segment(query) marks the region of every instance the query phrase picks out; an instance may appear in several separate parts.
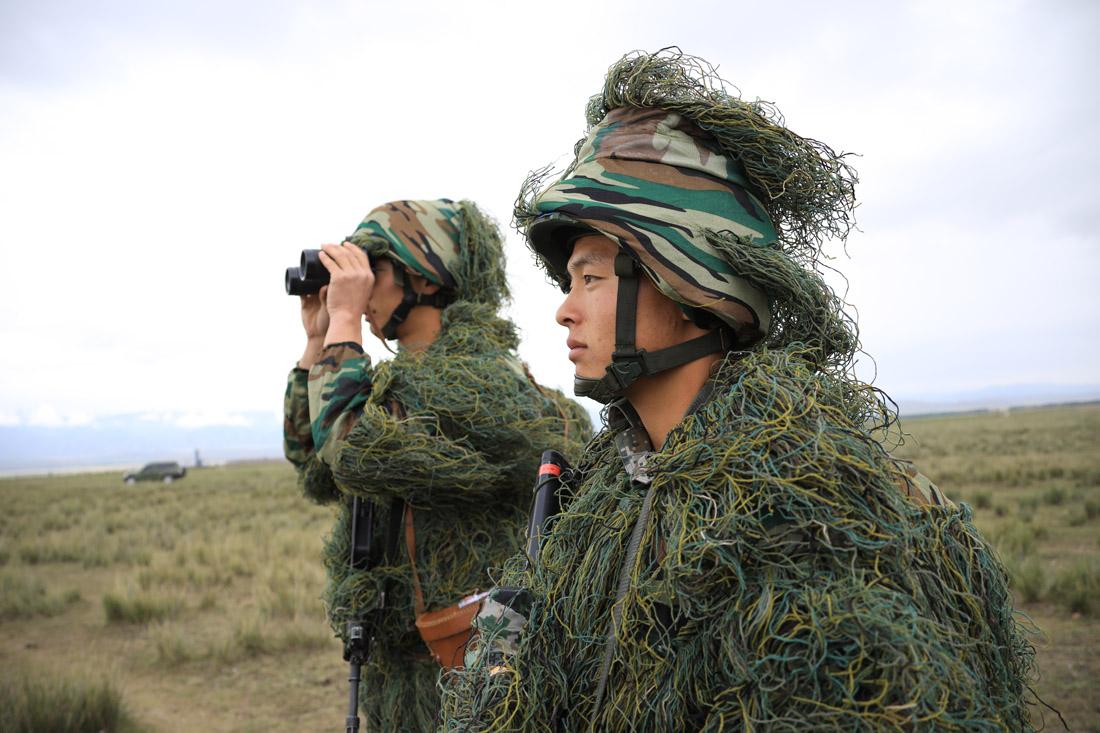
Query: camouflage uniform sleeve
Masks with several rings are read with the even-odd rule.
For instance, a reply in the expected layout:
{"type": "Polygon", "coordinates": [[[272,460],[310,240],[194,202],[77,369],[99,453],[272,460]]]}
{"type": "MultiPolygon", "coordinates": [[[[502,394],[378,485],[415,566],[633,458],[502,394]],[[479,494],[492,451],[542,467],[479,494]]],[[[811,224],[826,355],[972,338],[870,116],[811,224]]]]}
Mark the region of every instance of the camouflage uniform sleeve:
{"type": "Polygon", "coordinates": [[[308,377],[308,400],[312,440],[321,461],[330,466],[334,463],[341,443],[358,419],[370,394],[372,384],[370,359],[358,344],[348,342],[327,346],[317,363],[311,368],[308,377]]]}
{"type": "Polygon", "coordinates": [[[314,449],[310,423],[307,384],[308,370],[296,367],[289,372],[284,399],[284,455],[299,470],[308,460],[314,449]]]}

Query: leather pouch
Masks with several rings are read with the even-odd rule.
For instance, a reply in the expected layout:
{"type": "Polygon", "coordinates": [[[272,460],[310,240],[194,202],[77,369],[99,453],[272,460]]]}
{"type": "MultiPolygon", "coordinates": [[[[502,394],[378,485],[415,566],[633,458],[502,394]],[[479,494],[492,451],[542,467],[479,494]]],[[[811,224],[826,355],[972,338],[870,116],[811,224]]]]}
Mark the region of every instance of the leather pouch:
{"type": "Polygon", "coordinates": [[[420,635],[428,647],[434,659],[445,669],[454,669],[463,667],[465,648],[472,634],[472,625],[483,600],[489,593],[475,591],[449,607],[427,612],[416,566],[416,547],[412,508],[406,505],[404,515],[406,544],[410,562],[416,615],[415,624],[420,635]]]}
{"type": "Polygon", "coordinates": [[[488,594],[475,592],[453,605],[442,609],[418,614],[414,622],[421,637],[427,645],[434,659],[445,669],[462,668],[465,648],[472,634],[472,623],[481,606],[481,602],[488,594]]]}

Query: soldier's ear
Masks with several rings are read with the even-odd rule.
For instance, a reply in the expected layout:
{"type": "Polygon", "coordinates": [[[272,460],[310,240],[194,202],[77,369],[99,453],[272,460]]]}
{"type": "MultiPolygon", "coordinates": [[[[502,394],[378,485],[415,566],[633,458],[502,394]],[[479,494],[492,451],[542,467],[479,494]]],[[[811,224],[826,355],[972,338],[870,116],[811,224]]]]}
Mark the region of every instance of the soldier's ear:
{"type": "Polygon", "coordinates": [[[440,286],[431,282],[421,275],[412,273],[407,274],[410,279],[413,289],[416,293],[428,295],[436,293],[440,290],[440,286]]]}
{"type": "Polygon", "coordinates": [[[717,316],[701,308],[688,306],[680,303],[681,316],[683,320],[690,321],[703,330],[710,330],[722,327],[722,322],[717,316]]]}

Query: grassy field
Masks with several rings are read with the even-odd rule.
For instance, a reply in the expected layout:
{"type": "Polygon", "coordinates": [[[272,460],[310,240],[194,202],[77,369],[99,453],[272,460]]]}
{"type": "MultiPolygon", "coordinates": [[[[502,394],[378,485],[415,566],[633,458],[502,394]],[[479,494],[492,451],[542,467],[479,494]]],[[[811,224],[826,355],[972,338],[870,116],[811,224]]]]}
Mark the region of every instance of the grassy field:
{"type": "MultiPolygon", "coordinates": [[[[299,497],[289,465],[263,464],[194,470],[182,483],[124,486],[115,474],[0,479],[0,730],[303,731],[339,730],[344,723],[347,668],[325,622],[319,600],[324,576],[317,557],[332,515],[299,497]]],[[[1040,630],[1035,640],[1042,677],[1034,687],[1042,698],[1062,712],[1073,731],[1100,730],[1100,575],[1100,405],[907,421],[908,441],[897,453],[912,458],[951,497],[972,504],[979,527],[996,542],[1012,574],[1019,604],[1040,630]]],[[[1045,713],[1049,729],[1062,729],[1056,714],[1045,713]]]]}
{"type": "Polygon", "coordinates": [[[260,464],[196,470],[179,483],[123,485],[119,475],[98,474],[0,480],[0,588],[0,688],[6,696],[35,700],[26,689],[61,682],[77,690],[108,684],[128,720],[116,728],[164,731],[312,731],[340,729],[346,712],[346,666],[341,660],[341,648],[329,631],[319,600],[324,578],[319,558],[323,536],[332,523],[330,511],[307,503],[298,493],[292,468],[282,464],[260,464]]]}
{"type": "MultiPolygon", "coordinates": [[[[1100,464],[1100,404],[1059,408],[1016,410],[993,414],[967,415],[907,420],[904,427],[910,434],[905,445],[894,453],[910,458],[954,500],[968,502],[974,510],[976,524],[998,548],[1012,577],[1017,606],[1027,614],[1040,632],[1034,640],[1041,676],[1034,688],[1043,700],[1058,709],[1073,731],[1100,731],[1100,464]]],[[[1058,716],[1045,711],[1047,729],[1062,730],[1058,716]]]]}

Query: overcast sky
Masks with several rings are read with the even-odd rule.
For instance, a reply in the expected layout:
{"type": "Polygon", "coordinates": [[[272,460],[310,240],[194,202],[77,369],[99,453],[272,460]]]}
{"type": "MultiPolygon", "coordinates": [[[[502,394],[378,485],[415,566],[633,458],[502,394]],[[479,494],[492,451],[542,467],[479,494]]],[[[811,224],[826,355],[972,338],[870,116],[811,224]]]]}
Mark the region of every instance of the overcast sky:
{"type": "Polygon", "coordinates": [[[560,296],[535,269],[510,224],[511,204],[528,170],[565,161],[584,130],[583,103],[600,87],[606,67],[628,50],[676,45],[715,64],[745,97],[774,100],[794,131],[859,155],[858,226],[834,264],[849,277],[848,298],[858,309],[864,348],[877,360],[877,386],[902,397],[1023,383],[1100,384],[1100,43],[1100,2],[1084,1],[748,3],[730,2],[401,2],[76,2],[0,0],[0,246],[3,256],[0,424],[80,423],[114,412],[186,413],[190,422],[231,421],[241,411],[279,411],[286,373],[303,348],[297,301],[282,293],[282,273],[303,248],[343,238],[374,205],[397,198],[471,198],[506,227],[514,316],[525,334],[521,354],[541,381],[569,390],[573,373],[553,313],[560,296]]]}

